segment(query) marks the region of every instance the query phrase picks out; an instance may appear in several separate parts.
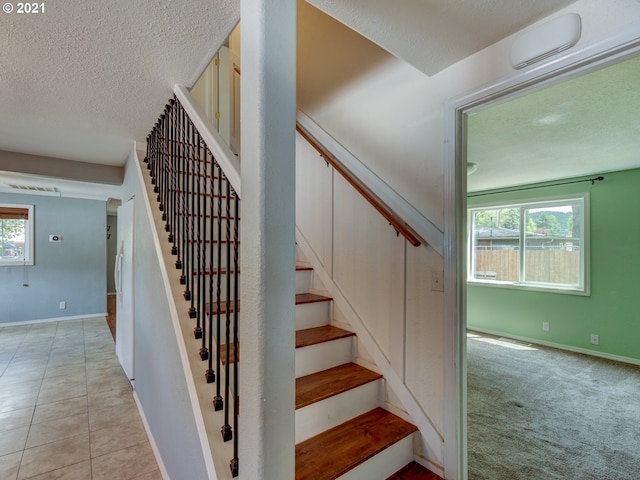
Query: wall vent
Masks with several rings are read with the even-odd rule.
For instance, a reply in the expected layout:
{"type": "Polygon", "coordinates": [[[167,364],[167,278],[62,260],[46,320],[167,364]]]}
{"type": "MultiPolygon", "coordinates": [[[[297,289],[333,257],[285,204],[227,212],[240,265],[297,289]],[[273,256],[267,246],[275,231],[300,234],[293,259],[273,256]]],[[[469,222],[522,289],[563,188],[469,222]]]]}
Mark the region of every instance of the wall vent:
{"type": "Polygon", "coordinates": [[[50,193],[56,193],[59,191],[54,187],[47,187],[28,185],[9,184],[7,185],[13,189],[19,190],[35,192],[50,193]]]}

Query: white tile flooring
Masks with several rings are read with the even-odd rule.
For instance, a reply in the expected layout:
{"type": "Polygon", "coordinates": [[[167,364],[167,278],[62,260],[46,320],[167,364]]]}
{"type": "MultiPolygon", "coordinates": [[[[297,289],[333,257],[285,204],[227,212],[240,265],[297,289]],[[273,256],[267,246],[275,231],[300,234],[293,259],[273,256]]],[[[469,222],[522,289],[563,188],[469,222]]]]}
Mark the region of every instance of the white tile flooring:
{"type": "Polygon", "coordinates": [[[132,389],[116,358],[114,342],[104,318],[96,318],[20,326],[0,327],[0,480],[103,480],[162,480],[132,394],[132,389]]]}

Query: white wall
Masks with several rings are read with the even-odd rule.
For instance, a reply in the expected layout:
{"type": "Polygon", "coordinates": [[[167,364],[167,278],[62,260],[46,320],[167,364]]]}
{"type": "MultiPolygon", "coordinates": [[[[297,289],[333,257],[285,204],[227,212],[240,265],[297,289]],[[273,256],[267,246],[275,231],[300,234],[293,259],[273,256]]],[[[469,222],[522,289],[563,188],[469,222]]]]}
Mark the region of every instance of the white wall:
{"type": "MultiPolygon", "coordinates": [[[[302,137],[298,137],[296,156],[296,221],[299,231],[340,293],[344,296],[382,352],[385,364],[389,364],[399,379],[403,380],[439,435],[443,433],[442,390],[432,385],[443,385],[443,369],[428,367],[441,364],[444,339],[441,326],[443,299],[443,293],[430,290],[430,271],[442,270],[442,259],[430,246],[413,247],[391,227],[385,219],[349,184],[320,158],[318,154],[302,137]],[[405,369],[405,365],[424,365],[424,368],[405,369]]],[[[441,462],[441,448],[431,446],[437,458],[429,455],[430,460],[441,462]]],[[[336,310],[338,322],[351,320],[336,310]]],[[[365,352],[364,361],[370,360],[365,352]]]]}
{"type": "Polygon", "coordinates": [[[135,362],[135,389],[151,432],[167,472],[172,479],[207,479],[207,472],[183,369],[175,331],[173,325],[157,252],[154,246],[154,234],[144,199],[143,188],[136,171],[136,154],[132,151],[126,166],[122,200],[125,201],[135,194],[134,263],[134,282],[135,302],[134,306],[135,334],[134,358],[135,362]]]}

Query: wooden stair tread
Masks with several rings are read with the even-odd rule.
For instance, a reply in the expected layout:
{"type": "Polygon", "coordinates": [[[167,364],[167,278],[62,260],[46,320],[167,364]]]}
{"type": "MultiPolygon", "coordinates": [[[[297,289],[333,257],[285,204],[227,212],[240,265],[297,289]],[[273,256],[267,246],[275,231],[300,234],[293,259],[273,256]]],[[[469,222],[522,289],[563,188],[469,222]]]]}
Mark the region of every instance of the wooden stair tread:
{"type": "MultiPolygon", "coordinates": [[[[345,338],[355,336],[356,335],[352,332],[328,325],[325,326],[317,327],[296,331],[296,348],[304,347],[342,338],[345,338]]],[[[220,347],[221,355],[224,359],[226,352],[226,344],[221,344],[220,347]]],[[[233,354],[234,350],[231,344],[230,356],[232,364],[234,360],[233,354]]],[[[240,356],[240,352],[238,349],[238,357],[240,356]]]]}
{"type": "Polygon", "coordinates": [[[444,480],[439,475],[431,471],[414,461],[413,461],[390,477],[386,480],[444,480]]]}
{"type": "Polygon", "coordinates": [[[418,428],[381,408],[377,408],[296,445],[296,480],[327,480],[334,479],[354,468],[383,450],[400,440],[415,432],[418,428]]]}
{"type": "MultiPolygon", "coordinates": [[[[326,301],[331,301],[331,298],[318,295],[304,293],[302,294],[296,294],[296,305],[308,303],[312,303],[326,301]],[[314,300],[309,301],[308,296],[312,295],[315,297],[319,298],[314,300]]],[[[227,302],[220,302],[220,313],[226,313],[227,310],[226,307],[227,302]]],[[[209,302],[205,306],[205,314],[209,315],[208,314],[209,310],[209,302]]],[[[214,303],[213,309],[213,313],[217,313],[217,309],[214,303]]],[[[232,306],[230,311],[233,311],[234,302],[231,303],[232,306]]],[[[238,311],[240,311],[239,304],[238,306],[238,311]]],[[[225,272],[222,274],[226,274],[226,270],[225,272]]],[[[238,304],[241,303],[238,300],[238,304]]]]}
{"type": "Polygon", "coordinates": [[[296,295],[296,305],[313,303],[326,302],[333,300],[331,297],[328,297],[311,293],[301,293],[296,295]]]}
{"type": "Polygon", "coordinates": [[[443,480],[443,478],[414,461],[410,463],[402,469],[390,477],[386,480],[443,480]]]}
{"type": "Polygon", "coordinates": [[[300,348],[346,337],[355,336],[353,332],[348,331],[329,325],[324,325],[326,326],[315,327],[296,331],[296,348],[300,348]]]}
{"type": "Polygon", "coordinates": [[[347,363],[319,372],[302,377],[296,379],[296,409],[302,408],[311,404],[336,395],[365,384],[382,378],[382,375],[354,363],[347,363]]]}

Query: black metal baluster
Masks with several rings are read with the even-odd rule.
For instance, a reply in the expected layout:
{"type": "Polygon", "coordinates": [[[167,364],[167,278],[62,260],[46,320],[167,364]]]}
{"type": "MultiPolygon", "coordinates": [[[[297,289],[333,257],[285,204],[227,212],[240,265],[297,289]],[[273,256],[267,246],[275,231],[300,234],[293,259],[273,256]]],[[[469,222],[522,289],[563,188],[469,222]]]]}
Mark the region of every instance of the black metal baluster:
{"type": "MultiPolygon", "coordinates": [[[[221,316],[222,294],[221,290],[222,282],[222,201],[223,179],[222,171],[218,165],[217,173],[218,175],[216,197],[217,209],[216,214],[217,234],[211,239],[216,241],[217,248],[216,279],[216,371],[220,372],[221,364],[221,316]]],[[[224,403],[221,393],[221,386],[219,380],[216,386],[216,394],[213,401],[215,411],[219,411],[223,409],[224,403]]]]}
{"type": "Polygon", "coordinates": [[[229,194],[233,196],[233,250],[234,254],[233,271],[233,283],[234,287],[233,300],[233,346],[234,350],[233,359],[233,370],[234,384],[233,391],[234,405],[233,420],[235,433],[234,438],[233,452],[234,456],[230,463],[230,466],[233,477],[238,476],[239,463],[238,452],[239,447],[238,442],[238,427],[239,405],[240,400],[239,393],[239,349],[240,349],[238,332],[239,310],[240,312],[239,299],[239,201],[238,197],[231,187],[229,194]]]}
{"type": "Polygon", "coordinates": [[[163,144],[162,155],[162,164],[160,174],[160,182],[158,186],[159,192],[158,190],[157,200],[159,203],[159,210],[162,211],[162,221],[166,221],[165,203],[164,202],[167,190],[167,168],[168,160],[167,156],[168,150],[168,131],[167,106],[165,106],[165,110],[162,119],[163,144]]]}
{"type": "Polygon", "coordinates": [[[227,256],[226,261],[226,305],[225,344],[226,348],[225,355],[225,397],[227,400],[224,411],[224,424],[222,428],[222,435],[225,442],[233,438],[232,428],[229,423],[229,417],[231,405],[229,401],[230,389],[230,374],[231,370],[230,366],[231,354],[230,356],[231,344],[231,276],[230,268],[231,254],[231,240],[230,185],[227,178],[225,181],[226,219],[225,223],[226,247],[226,252],[227,256]]]}
{"type": "Polygon", "coordinates": [[[180,260],[181,256],[180,234],[179,230],[180,226],[181,208],[180,206],[181,190],[180,186],[181,182],[181,147],[179,126],[180,110],[180,104],[174,96],[174,115],[173,119],[174,123],[174,153],[175,157],[174,166],[175,170],[174,175],[175,181],[174,187],[173,202],[172,229],[171,231],[173,243],[171,253],[176,256],[175,268],[180,268],[181,264],[180,260]]]}
{"type": "Polygon", "coordinates": [[[187,235],[187,243],[186,282],[185,299],[191,301],[188,312],[190,318],[195,318],[196,311],[193,302],[193,294],[192,290],[194,278],[193,271],[194,252],[193,235],[193,201],[192,192],[193,168],[191,154],[191,123],[187,116],[185,127],[186,162],[187,166],[187,181],[185,185],[185,197],[188,216],[187,235]]]}
{"type": "Polygon", "coordinates": [[[198,339],[202,338],[201,317],[198,303],[200,295],[200,241],[199,222],[200,200],[200,185],[198,176],[199,172],[199,153],[198,140],[199,134],[193,124],[191,124],[192,128],[192,145],[191,143],[192,153],[193,170],[192,181],[193,189],[191,194],[193,203],[192,212],[194,220],[193,223],[193,244],[194,248],[193,267],[193,281],[192,294],[193,298],[192,303],[194,309],[196,324],[194,331],[194,337],[198,339]]]}
{"type": "Polygon", "coordinates": [[[209,241],[207,250],[209,259],[208,264],[208,307],[207,311],[208,319],[208,342],[210,353],[208,357],[208,367],[205,373],[206,383],[211,383],[215,382],[215,372],[213,369],[213,353],[214,349],[213,340],[214,310],[214,291],[215,271],[214,254],[215,242],[214,217],[213,213],[214,209],[215,193],[215,174],[216,164],[215,159],[207,147],[207,157],[211,158],[208,169],[209,174],[208,181],[210,197],[208,197],[207,208],[205,214],[209,221],[208,228],[208,235],[209,241]]]}
{"type": "Polygon", "coordinates": [[[196,136],[197,168],[197,174],[196,179],[198,187],[197,208],[197,216],[198,264],[198,319],[201,331],[200,336],[202,340],[200,351],[200,357],[204,362],[208,357],[208,350],[206,346],[207,335],[206,328],[205,304],[206,300],[204,293],[204,283],[206,279],[205,253],[206,249],[206,235],[203,227],[204,211],[204,203],[206,196],[206,190],[204,187],[203,174],[206,158],[205,151],[203,151],[203,143],[199,132],[198,131],[196,136]]]}
{"type": "Polygon", "coordinates": [[[176,213],[177,185],[177,174],[178,160],[177,151],[176,110],[176,102],[173,98],[169,101],[171,106],[170,117],[171,147],[170,151],[171,159],[170,163],[171,167],[170,178],[171,176],[171,190],[168,196],[168,211],[167,220],[165,226],[165,231],[168,232],[168,241],[172,244],[171,251],[171,255],[177,255],[177,246],[175,242],[175,235],[174,231],[176,223],[176,213]]]}
{"type": "Polygon", "coordinates": [[[186,169],[187,171],[185,156],[186,158],[186,148],[184,142],[184,121],[185,113],[182,105],[178,103],[179,107],[178,124],[178,132],[180,160],[180,167],[181,171],[179,188],[181,192],[178,198],[180,207],[181,216],[179,221],[178,236],[178,243],[179,249],[178,254],[178,258],[176,262],[176,268],[181,270],[180,284],[185,285],[186,283],[184,256],[187,248],[186,243],[186,234],[187,216],[188,214],[184,197],[184,193],[186,189],[186,169]]]}
{"type": "Polygon", "coordinates": [[[189,317],[196,319],[195,336],[201,339],[200,358],[208,361],[205,376],[207,383],[217,382],[216,393],[213,399],[215,412],[224,409],[224,424],[221,429],[224,441],[233,440],[233,457],[230,462],[231,474],[237,478],[239,465],[238,451],[239,391],[239,287],[239,197],[175,95],[166,106],[147,138],[146,162],[171,247],[172,254],[176,256],[175,268],[181,270],[180,283],[185,285],[184,298],[190,302],[189,317]],[[220,374],[223,362],[225,371],[224,400],[220,378],[216,379],[216,370],[220,374]],[[213,347],[216,351],[216,364],[213,363],[213,347]],[[223,333],[222,314],[226,318],[223,333]]]}

